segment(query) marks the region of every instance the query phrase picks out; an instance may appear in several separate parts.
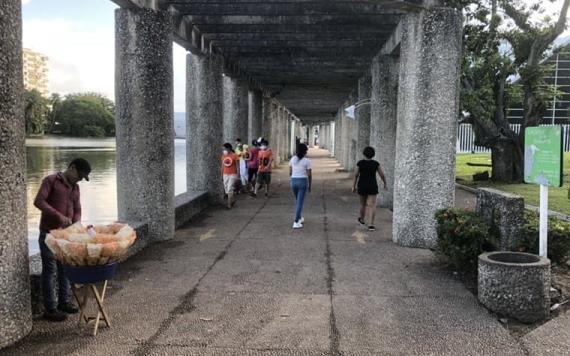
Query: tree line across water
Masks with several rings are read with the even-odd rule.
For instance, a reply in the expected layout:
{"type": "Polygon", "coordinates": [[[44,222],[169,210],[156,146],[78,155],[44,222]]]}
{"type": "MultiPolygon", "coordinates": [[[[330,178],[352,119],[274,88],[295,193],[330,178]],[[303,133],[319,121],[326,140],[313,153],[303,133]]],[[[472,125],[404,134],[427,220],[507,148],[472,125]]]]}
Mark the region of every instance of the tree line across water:
{"type": "Polygon", "coordinates": [[[63,97],[55,92],[49,98],[45,98],[36,90],[25,90],[25,126],[27,135],[58,134],[77,137],[107,137],[115,135],[114,103],[103,95],[95,93],[82,93],[70,94],[63,97]]]}

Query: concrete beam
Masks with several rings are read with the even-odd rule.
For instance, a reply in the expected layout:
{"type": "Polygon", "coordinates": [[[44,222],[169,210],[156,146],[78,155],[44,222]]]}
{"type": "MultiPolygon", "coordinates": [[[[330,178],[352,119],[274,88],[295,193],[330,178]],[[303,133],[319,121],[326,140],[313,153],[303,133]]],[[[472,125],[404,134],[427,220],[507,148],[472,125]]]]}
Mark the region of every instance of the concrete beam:
{"type": "Polygon", "coordinates": [[[322,32],[300,33],[293,34],[285,32],[286,33],[274,32],[253,32],[249,33],[245,32],[239,33],[222,32],[208,33],[204,34],[204,36],[213,41],[260,41],[267,40],[290,41],[327,41],[336,40],[340,41],[347,40],[374,40],[378,39],[379,35],[384,35],[389,36],[392,32],[392,27],[385,26],[387,28],[371,32],[364,32],[360,31],[350,32],[322,32]]]}
{"type": "Polygon", "coordinates": [[[254,24],[223,24],[201,23],[198,27],[202,32],[207,34],[216,33],[270,33],[274,32],[283,34],[284,33],[294,34],[307,33],[327,33],[331,34],[335,33],[339,34],[348,33],[385,33],[395,26],[399,23],[394,21],[387,23],[362,24],[354,22],[352,23],[348,22],[335,24],[334,23],[324,24],[300,24],[296,25],[284,24],[268,24],[264,23],[254,24]]]}
{"type": "Polygon", "coordinates": [[[220,48],[232,47],[253,48],[263,47],[282,48],[302,48],[306,47],[313,48],[315,47],[320,48],[348,48],[352,49],[357,48],[368,47],[374,44],[380,44],[384,43],[383,39],[377,37],[376,39],[360,40],[351,39],[345,40],[331,39],[333,40],[314,40],[310,41],[306,40],[242,40],[238,39],[226,40],[212,40],[213,45],[220,48]]]}
{"type": "Polygon", "coordinates": [[[180,11],[189,14],[203,16],[229,16],[233,15],[248,16],[273,16],[278,13],[281,16],[298,16],[321,15],[358,15],[364,13],[375,15],[379,14],[388,15],[396,15],[405,13],[407,5],[405,2],[384,1],[381,3],[358,2],[265,2],[262,4],[250,2],[244,3],[197,2],[170,3],[180,11]]]}
{"type": "Polygon", "coordinates": [[[382,14],[369,16],[360,14],[326,15],[281,16],[274,13],[272,15],[264,16],[245,16],[233,14],[229,15],[213,16],[202,16],[187,14],[186,17],[191,23],[199,26],[200,24],[219,25],[284,25],[288,26],[301,25],[309,25],[313,26],[318,25],[337,26],[358,24],[372,26],[390,24],[396,25],[399,21],[399,15],[384,15],[382,14]]]}

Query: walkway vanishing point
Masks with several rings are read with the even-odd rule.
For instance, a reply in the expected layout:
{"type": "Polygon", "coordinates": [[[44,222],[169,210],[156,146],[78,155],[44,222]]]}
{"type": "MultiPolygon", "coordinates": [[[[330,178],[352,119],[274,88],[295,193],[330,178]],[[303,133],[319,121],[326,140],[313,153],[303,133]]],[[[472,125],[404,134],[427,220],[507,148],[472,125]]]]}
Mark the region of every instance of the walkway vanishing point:
{"type": "Polygon", "coordinates": [[[356,221],[358,201],[351,192],[349,174],[336,172],[339,166],[324,150],[312,149],[309,154],[314,166],[315,184],[305,206],[305,227],[300,230],[291,230],[293,202],[284,165],[275,175],[275,189],[269,199],[241,197],[235,210],[210,209],[197,219],[176,232],[173,240],[154,245],[120,265],[118,276],[112,281],[108,304],[113,323],[112,329],[102,328],[97,338],[90,335],[91,328],[78,328],[74,317],[62,325],[36,320],[32,333],[13,347],[0,351],[0,355],[329,355],[526,355],[521,345],[477,302],[476,298],[446,271],[441,270],[430,250],[400,247],[392,242],[389,209],[379,209],[376,232],[361,231],[356,221]]]}

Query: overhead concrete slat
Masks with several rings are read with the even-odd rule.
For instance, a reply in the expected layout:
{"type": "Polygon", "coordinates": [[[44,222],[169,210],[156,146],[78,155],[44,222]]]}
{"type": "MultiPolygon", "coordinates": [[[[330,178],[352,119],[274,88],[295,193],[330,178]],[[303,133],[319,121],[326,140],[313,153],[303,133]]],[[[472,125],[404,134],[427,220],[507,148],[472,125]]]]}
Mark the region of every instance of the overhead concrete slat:
{"type": "Polygon", "coordinates": [[[228,25],[256,25],[260,24],[265,25],[306,25],[310,26],[327,25],[331,26],[340,25],[360,24],[365,25],[397,24],[398,20],[394,15],[383,15],[364,14],[356,15],[352,14],[342,15],[312,15],[290,16],[283,16],[278,14],[270,16],[245,16],[233,15],[211,16],[185,15],[191,23],[196,25],[205,24],[213,25],[217,24],[228,25]]]}
{"type": "Polygon", "coordinates": [[[364,41],[377,40],[379,36],[386,37],[392,33],[393,28],[391,25],[389,29],[371,32],[335,32],[297,33],[293,35],[289,32],[282,33],[276,32],[253,32],[249,33],[245,32],[238,33],[224,32],[207,33],[203,35],[213,41],[219,42],[220,41],[265,41],[269,40],[274,41],[335,41],[346,41],[351,40],[364,41]]]}
{"type": "Polygon", "coordinates": [[[255,86],[262,88],[284,105],[295,115],[302,119],[331,121],[340,104],[346,101],[360,76],[368,69],[372,59],[381,51],[393,51],[398,48],[399,40],[397,25],[405,12],[421,10],[424,0],[370,0],[366,1],[324,0],[112,0],[124,7],[144,7],[156,10],[168,10],[173,16],[175,41],[194,53],[207,53],[212,51],[224,57],[224,72],[229,75],[242,75],[255,86]]]}
{"type": "Polygon", "coordinates": [[[283,2],[267,4],[251,3],[235,3],[205,2],[173,3],[172,5],[180,11],[195,15],[219,16],[238,15],[251,16],[255,15],[260,16],[271,16],[277,14],[281,16],[322,15],[343,14],[341,15],[351,14],[358,15],[363,13],[372,14],[404,14],[403,10],[407,5],[402,2],[388,2],[384,4],[376,4],[366,1],[358,1],[348,2],[283,2]]]}
{"type": "Polygon", "coordinates": [[[390,33],[396,25],[395,23],[363,24],[352,23],[320,24],[298,24],[294,26],[287,24],[220,24],[204,23],[199,25],[201,32],[208,35],[218,33],[259,33],[268,34],[272,33],[307,34],[313,33],[328,34],[366,33],[370,34],[377,33],[390,33]]]}

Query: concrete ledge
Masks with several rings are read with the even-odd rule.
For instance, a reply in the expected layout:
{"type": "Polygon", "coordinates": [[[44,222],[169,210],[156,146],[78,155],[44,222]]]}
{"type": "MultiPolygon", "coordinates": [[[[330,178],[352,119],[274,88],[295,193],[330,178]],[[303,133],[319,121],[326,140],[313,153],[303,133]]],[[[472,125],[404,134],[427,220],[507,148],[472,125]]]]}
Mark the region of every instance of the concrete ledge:
{"type": "Polygon", "coordinates": [[[198,192],[188,192],[175,196],[175,225],[176,229],[178,229],[189,221],[195,216],[205,209],[209,205],[210,201],[208,192],[202,191],[198,192]]]}
{"type": "MultiPolygon", "coordinates": [[[[181,194],[175,197],[175,226],[177,229],[192,219],[191,218],[198,214],[209,205],[209,195],[205,192],[191,192],[181,194]]],[[[42,270],[40,253],[29,256],[29,262],[32,312],[34,316],[40,316],[43,312],[43,301],[41,289],[41,272],[42,270]]],[[[143,222],[126,222],[135,229],[137,236],[135,242],[128,252],[121,260],[122,262],[135,255],[141,251],[151,243],[148,233],[148,224],[143,222]]]]}

